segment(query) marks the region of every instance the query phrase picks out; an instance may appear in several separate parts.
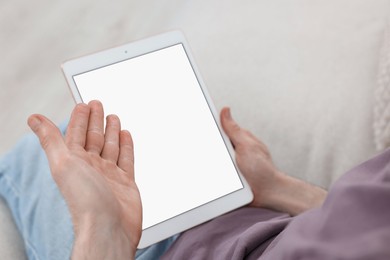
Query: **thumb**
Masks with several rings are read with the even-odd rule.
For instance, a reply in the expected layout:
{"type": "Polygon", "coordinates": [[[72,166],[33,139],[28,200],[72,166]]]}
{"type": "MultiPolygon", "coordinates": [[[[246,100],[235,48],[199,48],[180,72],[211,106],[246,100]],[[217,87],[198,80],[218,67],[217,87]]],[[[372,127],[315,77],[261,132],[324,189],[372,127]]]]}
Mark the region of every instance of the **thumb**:
{"type": "Polygon", "coordinates": [[[220,114],[221,119],[221,123],[224,130],[227,135],[231,141],[234,147],[237,147],[241,142],[242,136],[242,132],[240,127],[234,120],[231,115],[230,108],[226,107],[221,110],[221,116],[220,114]]]}
{"type": "Polygon", "coordinates": [[[45,117],[41,115],[33,114],[28,119],[28,125],[38,137],[41,145],[45,152],[50,164],[56,163],[60,157],[62,153],[66,148],[63,138],[59,129],[50,120],[45,117]]]}

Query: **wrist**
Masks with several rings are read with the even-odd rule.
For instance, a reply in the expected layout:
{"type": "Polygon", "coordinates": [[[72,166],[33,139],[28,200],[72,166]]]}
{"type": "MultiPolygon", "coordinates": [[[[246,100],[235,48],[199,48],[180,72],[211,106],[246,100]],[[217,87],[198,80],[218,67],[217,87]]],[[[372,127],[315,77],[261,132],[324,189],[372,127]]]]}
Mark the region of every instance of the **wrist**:
{"type": "Polygon", "coordinates": [[[301,213],[309,209],[320,206],[323,202],[326,196],[327,192],[323,189],[287,175],[283,173],[279,172],[274,177],[273,185],[263,193],[263,198],[261,207],[272,209],[278,211],[285,212],[293,216],[301,213]]]}
{"type": "Polygon", "coordinates": [[[253,205],[257,207],[267,208],[277,210],[277,209],[281,203],[282,197],[285,192],[286,175],[284,173],[277,171],[272,174],[272,178],[267,180],[267,185],[262,186],[257,188],[258,194],[258,199],[254,201],[253,205]]]}
{"type": "Polygon", "coordinates": [[[132,246],[130,239],[126,234],[119,222],[106,216],[97,217],[91,216],[84,216],[81,221],[75,222],[75,240],[72,255],[72,259],[78,260],[81,259],[134,259],[136,250],[136,246],[132,246]]]}

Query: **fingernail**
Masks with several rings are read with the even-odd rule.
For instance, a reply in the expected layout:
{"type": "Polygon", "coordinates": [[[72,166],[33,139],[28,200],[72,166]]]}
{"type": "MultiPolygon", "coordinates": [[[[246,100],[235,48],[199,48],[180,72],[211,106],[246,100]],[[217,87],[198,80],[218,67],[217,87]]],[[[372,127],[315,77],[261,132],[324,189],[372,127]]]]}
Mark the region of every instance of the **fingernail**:
{"type": "Polygon", "coordinates": [[[226,113],[226,117],[231,120],[232,118],[230,108],[228,108],[226,113]]]}
{"type": "Polygon", "coordinates": [[[29,118],[28,123],[28,124],[33,131],[34,131],[38,128],[41,123],[41,121],[37,116],[33,116],[29,118]]]}

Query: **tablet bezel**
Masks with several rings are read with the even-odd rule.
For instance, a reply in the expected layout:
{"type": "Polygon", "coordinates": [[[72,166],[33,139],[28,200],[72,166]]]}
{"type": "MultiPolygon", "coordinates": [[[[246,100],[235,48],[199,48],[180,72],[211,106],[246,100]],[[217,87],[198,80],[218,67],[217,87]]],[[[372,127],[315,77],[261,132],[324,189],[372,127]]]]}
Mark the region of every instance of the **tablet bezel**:
{"type": "Polygon", "coordinates": [[[219,121],[219,115],[205,86],[183,33],[179,31],[172,31],[148,38],[140,40],[85,56],[67,61],[62,64],[62,69],[71,92],[76,103],[82,103],[82,99],[73,78],[76,75],[132,58],[178,44],[182,44],[196,77],[203,92],[204,96],[221,134],[224,142],[231,157],[243,186],[243,188],[172,218],[143,230],[141,239],[138,248],[144,248],[150,245],[212,219],[218,216],[250,203],[253,199],[253,195],[249,186],[240,172],[237,166],[234,155],[234,150],[228,138],[223,131],[219,121]]]}

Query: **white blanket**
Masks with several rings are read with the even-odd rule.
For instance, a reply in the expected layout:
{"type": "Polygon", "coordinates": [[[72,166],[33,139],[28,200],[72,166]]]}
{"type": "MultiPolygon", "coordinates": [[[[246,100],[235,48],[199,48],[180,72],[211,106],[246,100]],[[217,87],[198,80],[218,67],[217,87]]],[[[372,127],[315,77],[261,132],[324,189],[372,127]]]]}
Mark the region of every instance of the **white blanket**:
{"type": "Polygon", "coordinates": [[[381,53],[381,59],[379,67],[378,79],[378,83],[377,88],[375,93],[374,118],[374,134],[376,147],[379,151],[384,149],[390,146],[390,23],[385,31],[384,36],[384,41],[381,53]]]}

